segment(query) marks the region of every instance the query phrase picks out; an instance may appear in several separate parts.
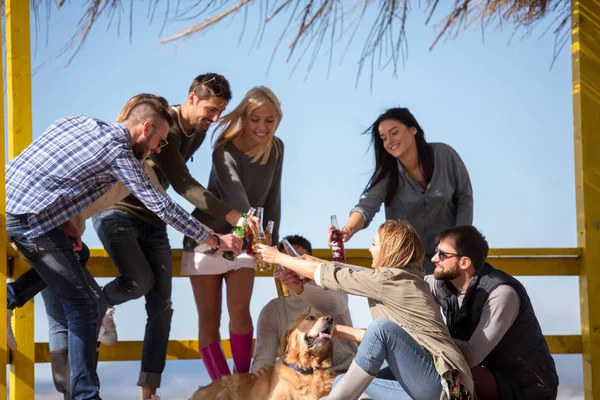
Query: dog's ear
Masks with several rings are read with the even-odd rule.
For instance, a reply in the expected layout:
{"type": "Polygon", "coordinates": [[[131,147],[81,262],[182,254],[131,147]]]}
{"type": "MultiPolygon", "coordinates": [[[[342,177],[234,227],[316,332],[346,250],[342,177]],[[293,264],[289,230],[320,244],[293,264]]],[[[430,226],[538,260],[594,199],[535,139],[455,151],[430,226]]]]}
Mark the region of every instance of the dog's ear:
{"type": "Polygon", "coordinates": [[[287,351],[287,349],[290,338],[291,333],[293,332],[295,328],[295,324],[294,324],[286,330],[282,340],[282,344],[279,352],[278,357],[282,357],[287,351]]]}

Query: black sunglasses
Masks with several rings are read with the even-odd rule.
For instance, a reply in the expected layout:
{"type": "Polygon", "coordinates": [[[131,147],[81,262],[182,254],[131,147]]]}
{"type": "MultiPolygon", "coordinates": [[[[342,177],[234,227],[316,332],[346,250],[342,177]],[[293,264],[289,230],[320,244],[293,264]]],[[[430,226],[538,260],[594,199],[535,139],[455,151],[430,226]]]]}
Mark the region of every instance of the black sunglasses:
{"type": "Polygon", "coordinates": [[[443,251],[438,248],[437,247],[434,251],[435,253],[433,254],[437,254],[441,262],[449,258],[456,257],[463,257],[464,255],[456,253],[448,253],[443,251]]]}

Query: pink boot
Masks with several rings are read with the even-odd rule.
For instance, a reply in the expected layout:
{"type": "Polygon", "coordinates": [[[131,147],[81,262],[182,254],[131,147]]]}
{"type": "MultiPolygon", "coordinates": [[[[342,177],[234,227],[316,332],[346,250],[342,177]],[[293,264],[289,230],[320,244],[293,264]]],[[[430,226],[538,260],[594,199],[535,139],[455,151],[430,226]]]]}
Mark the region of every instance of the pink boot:
{"type": "Polygon", "coordinates": [[[230,375],[229,367],[225,358],[220,342],[214,342],[205,347],[201,348],[200,351],[201,356],[207,371],[212,381],[216,380],[223,376],[230,375]]]}
{"type": "Polygon", "coordinates": [[[252,331],[248,333],[238,334],[230,332],[230,342],[234,363],[234,373],[245,373],[249,372],[252,357],[253,335],[252,331]]]}

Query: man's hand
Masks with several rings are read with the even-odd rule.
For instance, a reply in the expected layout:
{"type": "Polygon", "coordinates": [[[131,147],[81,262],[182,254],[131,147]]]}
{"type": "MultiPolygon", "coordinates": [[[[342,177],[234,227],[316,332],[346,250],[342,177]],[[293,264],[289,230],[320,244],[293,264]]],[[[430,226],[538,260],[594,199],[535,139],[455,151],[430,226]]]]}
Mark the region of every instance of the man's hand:
{"type": "Polygon", "coordinates": [[[302,294],[304,290],[304,286],[296,273],[288,269],[283,269],[281,276],[281,282],[295,293],[298,295],[302,294]]]}
{"type": "Polygon", "coordinates": [[[225,220],[234,228],[237,224],[242,215],[242,212],[236,210],[232,210],[225,216],[225,220]]]}
{"type": "Polygon", "coordinates": [[[82,245],[81,236],[78,230],[75,225],[70,221],[68,221],[61,225],[61,226],[66,236],[71,240],[73,247],[73,251],[79,251],[82,249],[82,245]]]}
{"type": "Polygon", "coordinates": [[[239,255],[242,249],[243,243],[243,239],[240,238],[231,234],[224,235],[218,235],[220,240],[220,246],[219,250],[224,251],[232,251],[235,256],[239,255]]]}

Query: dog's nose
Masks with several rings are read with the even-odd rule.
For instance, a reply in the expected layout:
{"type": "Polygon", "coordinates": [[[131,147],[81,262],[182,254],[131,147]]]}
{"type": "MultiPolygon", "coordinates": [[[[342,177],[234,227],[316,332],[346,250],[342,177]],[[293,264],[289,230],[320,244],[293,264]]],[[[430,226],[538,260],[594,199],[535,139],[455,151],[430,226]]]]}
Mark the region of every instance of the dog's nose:
{"type": "Polygon", "coordinates": [[[330,316],[326,316],[324,317],[327,322],[329,323],[333,323],[333,318],[330,316]]]}

